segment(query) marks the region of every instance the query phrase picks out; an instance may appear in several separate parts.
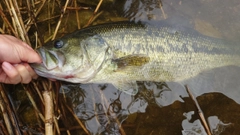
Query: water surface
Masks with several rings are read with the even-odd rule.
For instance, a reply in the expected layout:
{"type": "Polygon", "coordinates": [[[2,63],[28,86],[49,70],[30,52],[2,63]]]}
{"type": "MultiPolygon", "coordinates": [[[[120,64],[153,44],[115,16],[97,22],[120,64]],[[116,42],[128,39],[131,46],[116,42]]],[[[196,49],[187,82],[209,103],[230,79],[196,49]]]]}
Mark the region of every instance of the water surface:
{"type": "MultiPolygon", "coordinates": [[[[213,135],[238,135],[240,132],[240,97],[240,67],[230,66],[205,71],[193,78],[178,83],[174,82],[138,82],[139,91],[137,95],[130,95],[118,90],[111,84],[77,84],[63,83],[60,89],[60,101],[64,100],[65,95],[69,105],[77,116],[84,124],[91,134],[108,134],[151,135],[177,135],[181,134],[185,135],[189,134],[196,135],[206,135],[206,131],[201,121],[194,103],[189,96],[184,86],[187,85],[197,99],[199,104],[211,130],[213,135]]],[[[132,21],[139,22],[139,21],[157,25],[160,21],[164,21],[178,28],[187,28],[193,29],[205,35],[220,38],[227,40],[240,41],[239,37],[240,33],[240,0],[234,0],[229,1],[219,0],[161,0],[116,0],[111,9],[105,6],[100,10],[116,13],[117,16],[124,17],[132,21]]],[[[77,130],[73,134],[78,134],[82,133],[77,130]]],[[[73,118],[69,117],[69,124],[73,118]]],[[[36,120],[33,124],[40,124],[36,120]]],[[[26,111],[31,111],[28,106],[26,111]]],[[[28,114],[23,114],[26,118],[28,114]]],[[[19,104],[17,100],[15,104],[19,104]]],[[[26,121],[27,125],[31,125],[26,121]]]]}

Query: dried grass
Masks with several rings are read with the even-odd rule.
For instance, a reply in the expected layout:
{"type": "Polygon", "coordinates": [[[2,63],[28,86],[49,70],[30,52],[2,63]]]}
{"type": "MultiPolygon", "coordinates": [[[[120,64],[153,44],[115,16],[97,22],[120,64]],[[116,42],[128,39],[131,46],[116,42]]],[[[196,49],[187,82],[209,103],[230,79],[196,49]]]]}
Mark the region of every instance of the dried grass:
{"type": "MultiPolygon", "coordinates": [[[[14,35],[15,37],[19,38],[28,44],[36,49],[49,40],[54,39],[59,31],[64,32],[64,26],[61,21],[69,21],[63,18],[67,17],[70,11],[75,10],[76,18],[76,23],[79,29],[81,28],[79,14],[78,16],[78,11],[81,10],[90,9],[87,7],[78,7],[76,0],[72,2],[68,0],[64,4],[59,0],[52,1],[50,0],[4,0],[0,2],[0,31],[1,33],[14,35]],[[47,28],[43,33],[42,27],[47,28]],[[59,22],[54,22],[57,18],[59,22]],[[41,36],[43,35],[48,35],[45,37],[41,36]]],[[[9,97],[7,93],[7,88],[4,84],[0,85],[0,107],[4,121],[0,121],[0,133],[5,134],[31,134],[35,132],[48,135],[55,134],[60,134],[64,132],[70,134],[72,130],[82,130],[84,134],[89,134],[89,133],[82,123],[73,112],[71,108],[67,106],[63,99],[59,103],[59,97],[58,92],[61,84],[58,82],[53,82],[41,80],[33,82],[28,85],[22,85],[23,89],[24,89],[29,100],[33,106],[39,122],[41,123],[38,129],[30,127],[23,128],[22,119],[18,118],[17,109],[8,101],[10,101],[9,97]],[[70,112],[75,120],[80,125],[72,129],[73,125],[69,125],[67,113],[66,111],[70,112]],[[64,124],[58,125],[60,120],[64,124]]],[[[101,4],[102,0],[101,0],[98,6],[93,15],[86,26],[90,25],[93,21],[97,13],[98,9],[101,4]]]]}

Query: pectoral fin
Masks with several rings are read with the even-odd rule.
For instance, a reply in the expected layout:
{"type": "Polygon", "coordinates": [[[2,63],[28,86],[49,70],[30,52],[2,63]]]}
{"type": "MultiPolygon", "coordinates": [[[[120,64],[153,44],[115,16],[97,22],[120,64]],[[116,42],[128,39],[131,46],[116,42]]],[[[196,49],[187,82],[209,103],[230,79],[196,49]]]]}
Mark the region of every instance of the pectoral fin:
{"type": "Polygon", "coordinates": [[[144,55],[130,55],[116,59],[113,59],[112,62],[116,64],[118,69],[122,69],[129,66],[142,66],[148,63],[149,63],[150,59],[148,56],[144,55]]]}
{"type": "Polygon", "coordinates": [[[128,82],[116,82],[112,83],[117,89],[126,93],[130,95],[136,95],[138,91],[138,87],[136,81],[132,81],[128,82]]]}

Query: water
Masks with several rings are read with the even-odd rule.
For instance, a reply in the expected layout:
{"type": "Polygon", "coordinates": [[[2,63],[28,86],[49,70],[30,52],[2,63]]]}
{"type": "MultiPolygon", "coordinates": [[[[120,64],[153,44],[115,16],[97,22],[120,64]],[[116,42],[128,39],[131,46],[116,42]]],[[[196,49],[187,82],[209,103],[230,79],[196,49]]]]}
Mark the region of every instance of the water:
{"type": "MultiPolygon", "coordinates": [[[[71,100],[73,105],[74,112],[80,119],[84,121],[86,128],[93,134],[143,134],[141,135],[150,134],[178,135],[180,134],[205,135],[207,134],[201,121],[194,103],[189,97],[183,84],[187,85],[195,96],[209,125],[211,131],[213,135],[224,134],[238,134],[240,131],[238,130],[240,119],[239,120],[240,86],[239,67],[224,67],[208,71],[204,71],[196,77],[182,82],[181,84],[173,82],[138,82],[139,92],[136,96],[131,96],[114,88],[111,84],[66,84],[62,86],[62,89],[71,100]]],[[[123,2],[116,1],[116,5],[119,13],[133,21],[141,21],[154,24],[160,20],[164,20],[178,27],[188,27],[196,30],[205,35],[232,40],[238,41],[240,33],[239,19],[240,1],[204,0],[183,1],[175,0],[164,0],[161,2],[158,0],[127,0],[123,2]]]]}
{"type": "MultiPolygon", "coordinates": [[[[240,131],[240,84],[239,67],[223,67],[203,72],[194,78],[179,83],[173,82],[138,82],[139,92],[136,96],[132,96],[117,90],[112,84],[75,84],[63,83],[62,87],[59,89],[60,93],[59,97],[60,101],[64,100],[63,95],[65,95],[69,105],[77,116],[83,123],[91,134],[104,134],[155,135],[185,135],[189,134],[194,135],[205,135],[206,131],[201,121],[194,103],[189,96],[184,86],[187,85],[197,99],[203,113],[213,134],[230,135],[238,135],[240,131]]],[[[187,27],[198,31],[205,35],[222,38],[229,40],[239,41],[240,29],[240,0],[234,0],[229,1],[219,0],[161,0],[116,0],[111,9],[106,9],[106,5],[102,10],[107,12],[116,13],[118,17],[123,16],[133,21],[142,21],[155,25],[161,20],[167,21],[176,27],[183,28],[187,27]]],[[[20,108],[26,109],[24,113],[20,112],[20,117],[25,119],[24,124],[29,126],[30,129],[33,124],[40,125],[42,123],[33,119],[36,117],[34,110],[30,107],[28,99],[16,99],[15,104],[20,108]],[[34,116],[30,117],[29,112],[33,112],[34,116]],[[28,103],[21,107],[23,102],[28,102],[28,103]],[[32,119],[29,123],[27,119],[32,119]]],[[[73,128],[72,123],[77,124],[72,122],[74,118],[67,115],[67,123],[64,127],[73,128]]],[[[82,131],[77,130],[71,134],[80,134],[82,131]]],[[[107,16],[107,13],[101,14],[107,16]]],[[[101,21],[101,18],[95,21],[101,21]]]]}
{"type": "Polygon", "coordinates": [[[155,20],[162,20],[167,19],[176,26],[177,25],[190,27],[194,28],[203,33],[207,35],[218,37],[222,37],[235,40],[239,40],[240,29],[240,25],[238,22],[240,21],[239,8],[239,1],[235,0],[230,1],[216,0],[193,0],[189,1],[185,0],[161,0],[163,1],[157,0],[126,0],[126,2],[120,3],[124,6],[120,6],[118,11],[131,20],[135,21],[139,21],[152,22],[155,20]],[[161,9],[159,5],[163,5],[161,9]]]}
{"type": "MultiPolygon", "coordinates": [[[[186,94],[185,88],[178,84],[173,82],[169,83],[149,82],[138,82],[139,92],[136,96],[131,96],[114,88],[111,84],[64,84],[61,89],[66,95],[71,102],[75,113],[84,123],[86,127],[90,132],[92,134],[122,134],[123,132],[120,128],[127,134],[166,134],[173,135],[193,133],[197,135],[206,133],[198,115],[198,112],[195,107],[194,103],[186,94]]],[[[239,105],[234,101],[223,94],[215,93],[211,93],[197,97],[198,101],[213,132],[218,133],[230,134],[238,133],[235,129],[238,125],[239,105]]]]}

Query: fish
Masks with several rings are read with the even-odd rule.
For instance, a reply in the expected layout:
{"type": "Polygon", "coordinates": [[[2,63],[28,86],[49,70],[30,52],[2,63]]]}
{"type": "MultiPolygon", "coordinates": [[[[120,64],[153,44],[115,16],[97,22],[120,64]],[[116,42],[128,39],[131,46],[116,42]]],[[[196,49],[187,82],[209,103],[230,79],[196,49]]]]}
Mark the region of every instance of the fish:
{"type": "Polygon", "coordinates": [[[81,29],[49,42],[36,50],[44,61],[40,64],[30,64],[39,76],[60,80],[73,83],[111,83],[118,89],[134,95],[138,92],[137,81],[147,81],[164,82],[173,81],[178,82],[195,77],[201,72],[212,69],[231,65],[236,66],[240,66],[240,46],[235,42],[225,40],[217,38],[206,36],[192,29],[175,27],[166,23],[160,23],[156,26],[141,23],[121,22],[91,26],[81,29]]]}

